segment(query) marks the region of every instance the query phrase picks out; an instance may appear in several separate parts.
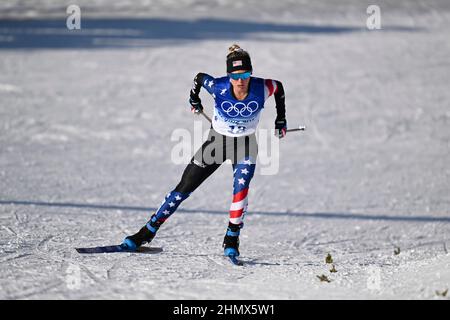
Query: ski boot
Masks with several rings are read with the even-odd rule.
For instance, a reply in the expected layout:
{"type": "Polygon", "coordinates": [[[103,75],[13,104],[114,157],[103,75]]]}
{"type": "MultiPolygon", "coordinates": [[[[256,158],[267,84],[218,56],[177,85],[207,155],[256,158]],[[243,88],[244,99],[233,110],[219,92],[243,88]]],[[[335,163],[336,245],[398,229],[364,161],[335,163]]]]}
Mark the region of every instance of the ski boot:
{"type": "Polygon", "coordinates": [[[151,242],[155,236],[157,231],[160,227],[161,223],[157,221],[157,220],[154,214],[149,222],[139,230],[136,234],[126,237],[121,245],[123,247],[131,251],[135,251],[139,247],[144,244],[151,242]]]}
{"type": "Polygon", "coordinates": [[[242,225],[238,225],[230,223],[229,224],[226,234],[223,241],[224,255],[230,257],[238,257],[240,253],[239,252],[239,238],[240,230],[242,227],[242,225]]]}

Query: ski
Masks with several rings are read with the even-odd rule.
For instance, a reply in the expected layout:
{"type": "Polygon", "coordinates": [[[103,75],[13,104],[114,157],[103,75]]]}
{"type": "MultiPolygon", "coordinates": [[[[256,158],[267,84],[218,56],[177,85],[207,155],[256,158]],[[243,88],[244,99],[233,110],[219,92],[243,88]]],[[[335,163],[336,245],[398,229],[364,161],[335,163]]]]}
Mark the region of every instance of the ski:
{"type": "Polygon", "coordinates": [[[239,266],[243,266],[243,262],[238,259],[235,255],[230,255],[228,256],[227,256],[230,262],[234,265],[239,266]]]}
{"type": "Polygon", "coordinates": [[[93,247],[75,248],[76,251],[81,254],[89,254],[112,253],[118,253],[122,252],[133,253],[158,253],[162,251],[162,248],[139,247],[135,250],[129,250],[128,247],[122,244],[123,245],[119,245],[101,246],[93,247]]]}

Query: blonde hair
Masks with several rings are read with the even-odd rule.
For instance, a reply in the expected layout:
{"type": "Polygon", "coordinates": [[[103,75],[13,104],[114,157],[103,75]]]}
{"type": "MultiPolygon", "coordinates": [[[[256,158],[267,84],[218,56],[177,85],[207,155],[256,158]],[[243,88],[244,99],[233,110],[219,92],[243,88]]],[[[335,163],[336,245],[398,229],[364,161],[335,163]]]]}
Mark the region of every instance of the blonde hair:
{"type": "Polygon", "coordinates": [[[227,59],[229,58],[242,57],[250,57],[249,53],[241,48],[238,44],[235,43],[228,48],[228,52],[227,59]]]}
{"type": "Polygon", "coordinates": [[[244,52],[244,51],[238,44],[234,44],[228,48],[228,55],[229,55],[235,52],[244,52]]]}

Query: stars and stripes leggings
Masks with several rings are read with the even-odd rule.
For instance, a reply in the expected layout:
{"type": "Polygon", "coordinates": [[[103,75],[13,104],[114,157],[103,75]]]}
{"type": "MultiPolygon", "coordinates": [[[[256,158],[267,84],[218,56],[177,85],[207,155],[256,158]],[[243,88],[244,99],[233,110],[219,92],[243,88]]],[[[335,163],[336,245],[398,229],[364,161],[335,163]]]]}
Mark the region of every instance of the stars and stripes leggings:
{"type": "MultiPolygon", "coordinates": [[[[211,128],[207,139],[188,164],[183,173],[181,180],[175,188],[167,194],[161,205],[149,223],[155,222],[159,225],[169,218],[176,210],[180,204],[214,172],[219,168],[222,163],[228,159],[231,160],[233,169],[233,197],[229,212],[230,223],[243,227],[243,221],[248,205],[248,192],[250,183],[255,171],[257,154],[257,144],[255,135],[239,137],[230,137],[219,134],[215,130],[211,128]]],[[[151,229],[150,225],[146,225],[151,229]]]]}

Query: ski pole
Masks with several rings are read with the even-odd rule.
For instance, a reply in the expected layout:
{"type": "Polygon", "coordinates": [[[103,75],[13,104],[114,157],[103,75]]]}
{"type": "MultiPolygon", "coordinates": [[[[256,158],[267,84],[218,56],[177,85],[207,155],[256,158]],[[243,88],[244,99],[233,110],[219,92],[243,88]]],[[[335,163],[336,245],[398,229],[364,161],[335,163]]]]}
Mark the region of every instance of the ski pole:
{"type": "Polygon", "coordinates": [[[199,113],[205,117],[208,121],[208,122],[212,123],[212,121],[210,117],[203,112],[203,110],[202,110],[197,113],[199,113]]]}
{"type": "Polygon", "coordinates": [[[287,129],[286,132],[300,131],[304,131],[306,130],[306,126],[298,126],[300,127],[296,128],[287,129]]]}

